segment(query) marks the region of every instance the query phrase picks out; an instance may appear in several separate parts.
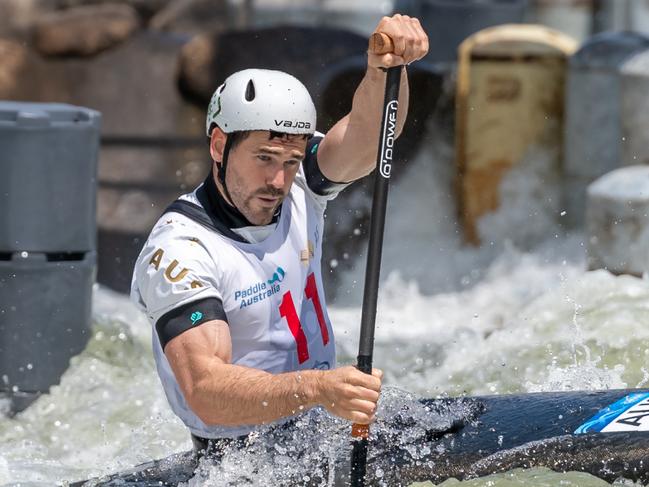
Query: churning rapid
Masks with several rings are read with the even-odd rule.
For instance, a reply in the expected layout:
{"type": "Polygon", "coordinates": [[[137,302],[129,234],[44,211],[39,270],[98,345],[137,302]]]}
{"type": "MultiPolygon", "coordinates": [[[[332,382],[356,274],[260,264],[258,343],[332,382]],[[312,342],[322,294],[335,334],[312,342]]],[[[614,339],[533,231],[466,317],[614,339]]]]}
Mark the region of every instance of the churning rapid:
{"type": "MultiPolygon", "coordinates": [[[[412,397],[408,393],[425,397],[561,390],[596,389],[647,386],[649,377],[649,283],[630,276],[615,277],[604,271],[585,272],[585,242],[580,234],[565,235],[557,223],[563,218],[557,195],[547,190],[535,163],[543,154],[533,155],[503,182],[503,208],[480,223],[484,244],[479,250],[462,246],[453,203],[450,150],[425,148],[412,163],[394,168],[405,172],[391,190],[377,324],[375,364],[387,372],[379,416],[387,417],[412,397]]],[[[189,434],[169,410],[155,371],[150,346],[151,327],[125,296],[97,286],[94,293],[93,336],[86,350],[75,359],[59,385],[21,414],[0,419],[0,484],[47,485],[104,475],[190,448],[189,434]]],[[[346,441],[348,425],[317,411],[303,421],[301,441],[313,446],[309,453],[296,458],[290,444],[265,445],[248,452],[232,452],[218,469],[203,464],[189,485],[243,485],[274,485],[287,475],[317,476],[310,465],[333,454],[338,441],[346,441]]],[[[357,260],[357,269],[344,277],[338,300],[330,309],[341,363],[353,363],[357,348],[364,257],[357,260]]],[[[607,483],[583,473],[557,474],[542,468],[460,482],[464,486],[599,486],[607,483]]],[[[385,432],[393,442],[407,441],[408,431],[385,432]]],[[[444,486],[459,484],[451,479],[444,486]]]]}

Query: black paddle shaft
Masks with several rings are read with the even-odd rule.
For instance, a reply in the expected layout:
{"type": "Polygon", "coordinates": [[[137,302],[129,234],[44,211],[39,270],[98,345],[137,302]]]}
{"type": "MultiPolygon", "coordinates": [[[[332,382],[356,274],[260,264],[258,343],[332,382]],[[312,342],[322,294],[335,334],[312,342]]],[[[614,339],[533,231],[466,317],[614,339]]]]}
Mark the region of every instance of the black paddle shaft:
{"type": "MultiPolygon", "coordinates": [[[[389,68],[387,74],[377,161],[370,225],[370,231],[364,289],[359,347],[357,362],[358,369],[368,374],[372,373],[372,366],[376,315],[377,311],[378,291],[389,183],[394,155],[394,148],[397,132],[397,120],[398,98],[402,66],[389,68]]],[[[365,479],[368,439],[366,435],[356,438],[353,444],[351,472],[351,486],[356,487],[364,486],[365,479]]]]}
{"type": "Polygon", "coordinates": [[[378,166],[376,171],[370,224],[370,230],[362,310],[358,360],[358,368],[365,373],[371,374],[374,342],[375,321],[377,310],[378,292],[387,202],[389,186],[389,180],[391,173],[397,127],[397,111],[400,80],[402,67],[393,67],[388,69],[386,84],[378,152],[378,166]]]}

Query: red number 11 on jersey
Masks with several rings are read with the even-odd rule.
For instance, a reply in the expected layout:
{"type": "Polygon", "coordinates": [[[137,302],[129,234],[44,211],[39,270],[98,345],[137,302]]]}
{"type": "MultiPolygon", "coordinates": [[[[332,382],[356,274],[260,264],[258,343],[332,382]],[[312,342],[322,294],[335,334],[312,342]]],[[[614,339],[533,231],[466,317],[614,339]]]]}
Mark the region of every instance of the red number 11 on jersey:
{"type": "MultiPolygon", "coordinates": [[[[309,356],[308,346],[305,334],[294,304],[290,290],[283,294],[282,302],[279,308],[280,315],[286,319],[290,330],[296,342],[297,346],[298,360],[300,364],[308,360],[309,356]]],[[[313,304],[320,328],[323,344],[327,345],[329,341],[329,337],[324,315],[320,301],[316,284],[314,272],[307,276],[307,283],[305,289],[305,295],[313,304]]]]}

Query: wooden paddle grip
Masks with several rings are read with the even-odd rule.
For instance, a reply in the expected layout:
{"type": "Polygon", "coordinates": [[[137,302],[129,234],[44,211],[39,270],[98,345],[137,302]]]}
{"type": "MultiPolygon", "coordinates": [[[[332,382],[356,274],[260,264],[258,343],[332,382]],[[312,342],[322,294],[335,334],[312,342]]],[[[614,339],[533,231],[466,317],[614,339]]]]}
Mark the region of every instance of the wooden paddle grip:
{"type": "Polygon", "coordinates": [[[394,52],[394,44],[391,38],[386,34],[380,32],[376,32],[371,35],[369,42],[369,47],[368,49],[370,53],[380,55],[394,52]]]}
{"type": "Polygon", "coordinates": [[[367,439],[369,436],[369,425],[365,424],[358,424],[354,423],[352,427],[352,437],[356,438],[367,439]]]}

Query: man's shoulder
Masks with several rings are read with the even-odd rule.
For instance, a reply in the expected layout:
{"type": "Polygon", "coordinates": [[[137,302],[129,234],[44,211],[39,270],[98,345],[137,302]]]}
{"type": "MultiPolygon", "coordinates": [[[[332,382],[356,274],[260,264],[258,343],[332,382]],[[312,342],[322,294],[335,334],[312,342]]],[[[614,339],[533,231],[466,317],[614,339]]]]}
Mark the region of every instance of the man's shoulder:
{"type": "Polygon", "coordinates": [[[183,242],[187,240],[194,241],[208,241],[217,232],[205,225],[204,220],[209,220],[207,212],[194,192],[181,195],[180,197],[167,207],[153,227],[150,233],[149,240],[154,239],[176,241],[183,242]]]}
{"type": "Polygon", "coordinates": [[[333,199],[344,189],[351,183],[344,182],[342,183],[329,180],[322,172],[318,160],[318,152],[325,135],[317,131],[307,142],[305,158],[296,179],[307,192],[320,208],[324,209],[328,201],[333,199]]]}
{"type": "Polygon", "coordinates": [[[172,245],[187,241],[203,242],[209,238],[209,231],[190,217],[176,211],[170,210],[162,214],[151,230],[148,240],[150,242],[166,243],[172,245]]]}
{"type": "MultiPolygon", "coordinates": [[[[225,239],[218,239],[217,233],[207,228],[189,215],[175,210],[171,205],[168,210],[164,212],[154,225],[145,243],[139,260],[147,259],[149,254],[161,251],[170,256],[182,255],[184,260],[214,260],[214,255],[219,254],[214,249],[225,239]]],[[[197,200],[190,198],[191,194],[180,197],[176,202],[181,201],[196,205],[200,209],[200,204],[197,200]]]]}

